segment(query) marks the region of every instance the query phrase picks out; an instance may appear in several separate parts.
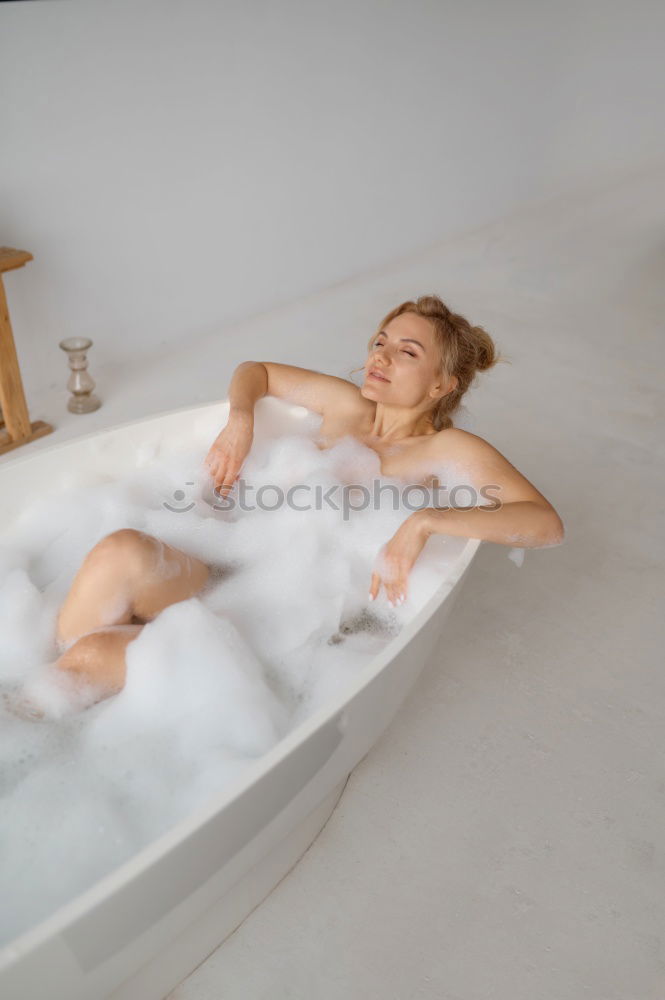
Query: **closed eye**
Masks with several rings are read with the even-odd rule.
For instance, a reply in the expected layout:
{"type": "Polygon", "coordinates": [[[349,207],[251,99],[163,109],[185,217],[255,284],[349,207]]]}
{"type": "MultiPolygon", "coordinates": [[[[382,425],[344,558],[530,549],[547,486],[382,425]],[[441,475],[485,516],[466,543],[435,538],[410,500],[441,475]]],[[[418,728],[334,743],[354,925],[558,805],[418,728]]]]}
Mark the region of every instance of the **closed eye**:
{"type": "MultiPolygon", "coordinates": [[[[402,349],[402,353],[405,353],[412,357],[417,357],[417,353],[410,351],[406,349],[402,349]]],[[[376,345],[381,343],[378,339],[373,342],[372,346],[376,346],[376,345]]]]}

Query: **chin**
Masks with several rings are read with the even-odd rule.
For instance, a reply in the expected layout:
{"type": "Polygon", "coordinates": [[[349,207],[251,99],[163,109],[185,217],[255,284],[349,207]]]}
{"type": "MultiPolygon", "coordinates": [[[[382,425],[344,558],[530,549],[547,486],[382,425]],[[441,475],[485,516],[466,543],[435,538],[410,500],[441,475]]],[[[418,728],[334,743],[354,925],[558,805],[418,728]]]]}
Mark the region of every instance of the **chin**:
{"type": "Polygon", "coordinates": [[[377,398],[377,389],[380,389],[380,384],[377,382],[372,382],[366,381],[360,388],[361,395],[365,396],[366,398],[373,399],[377,398]]]}

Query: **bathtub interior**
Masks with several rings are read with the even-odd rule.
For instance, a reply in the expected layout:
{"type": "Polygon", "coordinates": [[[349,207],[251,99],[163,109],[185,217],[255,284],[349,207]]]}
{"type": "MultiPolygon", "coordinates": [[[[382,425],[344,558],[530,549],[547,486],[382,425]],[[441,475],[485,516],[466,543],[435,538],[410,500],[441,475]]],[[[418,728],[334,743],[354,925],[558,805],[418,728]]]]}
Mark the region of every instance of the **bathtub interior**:
{"type": "MultiPolygon", "coordinates": [[[[469,565],[480,543],[477,539],[461,540],[454,558],[447,561],[445,574],[420,607],[405,613],[399,629],[345,684],[331,691],[329,698],[306,715],[264,752],[243,761],[242,769],[228,775],[225,785],[189,810],[188,814],[151,839],[110,872],[95,879],[90,887],[64,902],[11,942],[9,951],[33,947],[63,924],[74,919],[113,882],[130,878],[164,852],[186,839],[205,819],[233,801],[264,776],[298,746],[318,733],[338,730],[344,706],[395,658],[437,611],[469,565]]],[[[196,442],[205,449],[227,418],[228,403],[176,409],[141,422],[132,422],[45,449],[0,467],[0,481],[5,487],[2,493],[2,518],[4,529],[0,542],[9,539],[29,497],[46,483],[51,494],[87,483],[111,482],[131,468],[145,467],[196,442]]],[[[286,407],[278,401],[264,399],[257,408],[256,433],[266,439],[289,433],[309,434],[317,419],[299,407],[286,407]]]]}

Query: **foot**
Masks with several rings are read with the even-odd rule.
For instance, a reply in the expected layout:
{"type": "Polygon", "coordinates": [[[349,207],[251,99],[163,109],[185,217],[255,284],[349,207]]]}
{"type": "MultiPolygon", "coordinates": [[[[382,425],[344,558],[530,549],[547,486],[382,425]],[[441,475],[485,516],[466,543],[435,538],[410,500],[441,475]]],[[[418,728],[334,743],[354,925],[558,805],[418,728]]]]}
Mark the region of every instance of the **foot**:
{"type": "Polygon", "coordinates": [[[73,676],[56,668],[56,661],[43,667],[18,690],[10,692],[3,692],[2,698],[5,709],[18,718],[28,721],[56,720],[78,712],[89,707],[108,696],[98,685],[91,684],[88,679],[73,676]]]}
{"type": "Polygon", "coordinates": [[[23,689],[19,689],[18,691],[2,693],[2,699],[5,710],[9,713],[17,717],[27,721],[38,721],[44,718],[44,711],[28,697],[23,689]]]}

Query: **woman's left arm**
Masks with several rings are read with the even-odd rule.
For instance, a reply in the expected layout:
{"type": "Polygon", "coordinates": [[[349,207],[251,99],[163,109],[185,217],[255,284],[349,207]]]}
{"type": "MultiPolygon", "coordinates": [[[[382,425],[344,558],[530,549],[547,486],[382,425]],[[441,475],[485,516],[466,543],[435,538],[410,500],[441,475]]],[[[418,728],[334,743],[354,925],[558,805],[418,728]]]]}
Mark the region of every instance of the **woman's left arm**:
{"type": "Polygon", "coordinates": [[[457,429],[446,431],[446,462],[453,460],[458,477],[461,470],[468,480],[468,485],[486,499],[483,488],[492,489],[491,504],[478,504],[469,509],[455,506],[421,508],[411,514],[381,551],[377,571],[373,573],[369,595],[372,601],[377,595],[382,582],[385,586],[388,598],[392,606],[405,600],[408,574],[429,537],[438,534],[476,538],[516,547],[534,548],[556,546],[564,541],[564,523],[548,500],[490,444],[477,436],[457,429]]]}
{"type": "Polygon", "coordinates": [[[482,505],[471,509],[455,508],[424,508],[413,513],[419,516],[422,529],[427,537],[436,533],[474,538],[512,546],[530,548],[556,546],[564,541],[564,530],[562,521],[554,508],[534,500],[508,501],[495,509],[482,505]]]}

